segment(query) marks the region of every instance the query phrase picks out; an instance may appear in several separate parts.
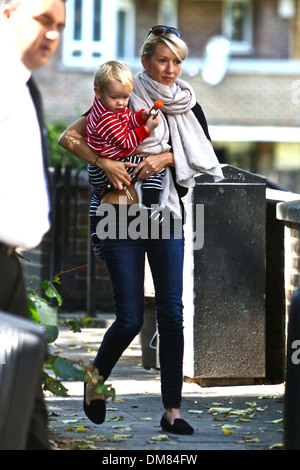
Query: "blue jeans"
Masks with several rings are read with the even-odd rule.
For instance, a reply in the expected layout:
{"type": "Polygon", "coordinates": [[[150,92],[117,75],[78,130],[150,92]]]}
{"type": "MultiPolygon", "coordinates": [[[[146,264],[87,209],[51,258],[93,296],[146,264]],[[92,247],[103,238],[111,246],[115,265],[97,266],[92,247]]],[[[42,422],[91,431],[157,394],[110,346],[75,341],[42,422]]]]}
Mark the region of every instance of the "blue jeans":
{"type": "MultiPolygon", "coordinates": [[[[109,273],[112,285],[115,306],[116,320],[107,331],[94,361],[94,365],[105,380],[109,377],[112,369],[122,354],[142,328],[144,317],[144,279],[145,253],[147,255],[154,282],[157,323],[159,336],[159,354],[160,362],[162,399],[165,408],[179,408],[181,403],[183,347],[182,289],[184,241],[183,236],[179,239],[174,238],[174,234],[171,229],[169,238],[165,239],[161,236],[157,239],[129,239],[106,239],[100,240],[101,252],[109,273]]],[[[128,224],[133,219],[129,217],[128,224]]]]}

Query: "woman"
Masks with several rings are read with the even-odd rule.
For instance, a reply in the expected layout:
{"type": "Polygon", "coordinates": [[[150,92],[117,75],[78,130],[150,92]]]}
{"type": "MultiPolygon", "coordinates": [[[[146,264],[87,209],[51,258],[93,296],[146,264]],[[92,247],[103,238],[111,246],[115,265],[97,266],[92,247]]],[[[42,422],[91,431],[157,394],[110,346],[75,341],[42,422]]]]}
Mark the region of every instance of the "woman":
{"type": "MultiPolygon", "coordinates": [[[[146,147],[139,148],[148,157],[138,164],[134,171],[138,181],[133,185],[125,167],[125,163],[100,158],[96,161],[96,155],[88,149],[84,141],[86,118],[82,117],[66,130],[60,139],[60,144],[72,153],[92,165],[96,173],[98,167],[105,171],[115,190],[105,193],[100,203],[112,204],[118,211],[120,203],[130,205],[138,202],[141,181],[165,168],[167,172],[160,204],[170,210],[174,219],[182,217],[180,199],[194,183],[194,175],[200,172],[210,173],[217,180],[222,178],[222,172],[211,145],[205,118],[190,86],[179,78],[182,62],[187,56],[187,47],[176,28],[157,26],[151,29],[143,47],[142,60],[144,71],[135,78],[134,90],[130,99],[130,105],[133,109],[150,108],[158,98],[164,101],[163,115],[160,112],[160,123],[146,147]],[[125,196],[123,185],[130,191],[131,199],[125,196]]],[[[106,380],[115,364],[142,327],[144,310],[144,265],[146,252],[154,281],[156,310],[159,339],[162,400],[165,410],[161,420],[163,430],[179,434],[191,434],[194,430],[182,417],[180,412],[182,383],[183,342],[182,291],[184,237],[175,237],[172,226],[167,239],[160,234],[159,238],[133,239],[93,239],[96,250],[100,247],[100,255],[105,261],[112,283],[116,313],[116,320],[106,333],[94,362],[101,376],[106,380]]],[[[103,397],[94,395],[87,387],[84,399],[84,408],[89,418],[96,422],[103,422],[105,414],[105,405],[103,397]]],[[[97,222],[94,207],[91,211],[91,226],[97,222]]],[[[100,202],[100,195],[95,193],[91,206],[100,202]]]]}

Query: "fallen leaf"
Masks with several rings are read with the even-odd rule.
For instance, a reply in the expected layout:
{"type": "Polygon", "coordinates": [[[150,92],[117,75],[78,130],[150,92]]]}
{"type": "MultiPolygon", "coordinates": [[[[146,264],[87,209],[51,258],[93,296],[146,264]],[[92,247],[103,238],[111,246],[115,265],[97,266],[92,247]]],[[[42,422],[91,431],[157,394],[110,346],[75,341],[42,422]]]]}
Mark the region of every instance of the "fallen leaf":
{"type": "Polygon", "coordinates": [[[254,418],[256,415],[255,409],[251,408],[247,408],[249,409],[244,409],[232,410],[230,413],[230,414],[235,415],[242,415],[243,418],[248,419],[254,418]]]}
{"type": "Polygon", "coordinates": [[[244,441],[252,443],[259,443],[260,441],[260,439],[258,438],[254,438],[251,436],[243,436],[241,437],[245,440],[244,441]]]}
{"type": "Polygon", "coordinates": [[[122,416],[114,416],[114,417],[106,419],[105,421],[109,422],[113,422],[120,421],[124,420],[124,417],[122,416]]]}
{"type": "Polygon", "coordinates": [[[125,435],[119,434],[115,434],[111,436],[108,439],[109,442],[116,442],[125,441],[126,439],[125,435]]]}
{"type": "Polygon", "coordinates": [[[221,428],[224,434],[227,435],[231,434],[233,432],[230,430],[235,429],[239,429],[242,427],[235,425],[223,425],[221,428]]]}
{"type": "Polygon", "coordinates": [[[249,409],[239,409],[233,410],[229,413],[231,414],[238,415],[245,415],[249,416],[249,413],[251,416],[255,410],[251,408],[247,408],[249,409]]]}
{"type": "Polygon", "coordinates": [[[210,408],[208,411],[209,414],[227,414],[231,412],[232,408],[218,407],[212,407],[214,408],[210,408]]]}
{"type": "Polygon", "coordinates": [[[107,438],[103,435],[92,435],[88,436],[89,441],[90,440],[97,441],[105,441],[106,439],[107,438]]]}
{"type": "Polygon", "coordinates": [[[74,427],[72,426],[67,426],[65,430],[68,431],[73,431],[74,429],[74,427]]]}
{"type": "Polygon", "coordinates": [[[241,426],[236,425],[232,425],[227,424],[225,425],[224,426],[231,429],[241,429],[241,426]]]}
{"type": "Polygon", "coordinates": [[[115,425],[111,427],[114,429],[118,429],[123,432],[124,430],[124,432],[127,431],[132,431],[132,428],[129,426],[119,425],[115,425]]]}
{"type": "Polygon", "coordinates": [[[169,439],[167,435],[161,434],[156,436],[151,437],[151,440],[154,441],[167,441],[169,439]]]}
{"type": "Polygon", "coordinates": [[[222,431],[224,435],[230,435],[231,433],[231,432],[226,426],[222,426],[222,431]]]}
{"type": "Polygon", "coordinates": [[[84,450],[88,449],[93,450],[97,450],[96,446],[93,445],[93,443],[90,443],[86,441],[79,441],[81,442],[76,442],[71,445],[70,450],[84,450]]]}
{"type": "Polygon", "coordinates": [[[79,425],[76,429],[76,431],[74,432],[80,433],[84,433],[88,432],[88,430],[85,425],[79,425]]]}
{"type": "Polygon", "coordinates": [[[230,403],[234,403],[234,401],[232,397],[226,397],[225,396],[224,401],[229,401],[230,403]]]}
{"type": "Polygon", "coordinates": [[[64,423],[62,424],[76,423],[80,420],[78,419],[69,419],[65,420],[61,420],[58,422],[64,423]]]}
{"type": "Polygon", "coordinates": [[[280,449],[284,447],[284,444],[282,443],[278,443],[271,445],[269,448],[269,450],[280,449]]]}

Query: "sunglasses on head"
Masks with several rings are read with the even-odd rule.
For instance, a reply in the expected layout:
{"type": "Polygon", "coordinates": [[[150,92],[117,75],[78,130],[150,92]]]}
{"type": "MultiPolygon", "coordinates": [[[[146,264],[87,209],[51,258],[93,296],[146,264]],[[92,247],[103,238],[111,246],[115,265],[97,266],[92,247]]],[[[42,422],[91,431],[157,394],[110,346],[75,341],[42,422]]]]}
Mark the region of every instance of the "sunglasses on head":
{"type": "Polygon", "coordinates": [[[175,28],[161,25],[159,25],[151,28],[148,34],[148,38],[150,34],[152,34],[156,36],[162,36],[169,32],[170,33],[174,34],[179,38],[181,39],[182,37],[181,33],[175,28]]]}

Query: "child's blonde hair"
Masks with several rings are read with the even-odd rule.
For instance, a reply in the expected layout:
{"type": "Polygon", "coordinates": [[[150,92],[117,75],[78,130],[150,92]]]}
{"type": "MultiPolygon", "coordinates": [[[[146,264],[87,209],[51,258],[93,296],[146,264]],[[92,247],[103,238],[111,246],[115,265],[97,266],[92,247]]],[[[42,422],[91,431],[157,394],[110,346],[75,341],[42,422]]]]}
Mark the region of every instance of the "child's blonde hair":
{"type": "Polygon", "coordinates": [[[132,72],[128,66],[124,62],[118,61],[108,61],[97,68],[94,75],[94,86],[98,87],[101,92],[108,84],[116,80],[122,83],[126,87],[130,88],[132,90],[134,82],[134,77],[132,72]]]}

